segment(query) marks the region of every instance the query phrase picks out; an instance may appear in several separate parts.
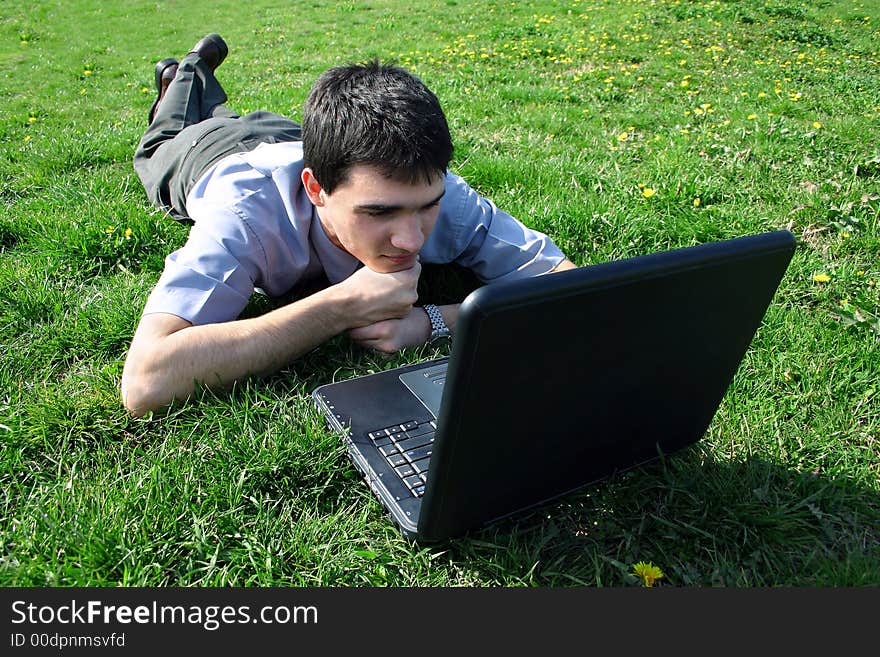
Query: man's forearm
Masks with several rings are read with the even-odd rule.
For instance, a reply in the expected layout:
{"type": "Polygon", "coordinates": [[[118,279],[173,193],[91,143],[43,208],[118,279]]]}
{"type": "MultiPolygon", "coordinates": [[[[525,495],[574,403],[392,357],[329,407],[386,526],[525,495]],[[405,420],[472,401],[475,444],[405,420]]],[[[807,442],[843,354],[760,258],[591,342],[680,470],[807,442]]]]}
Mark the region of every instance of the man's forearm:
{"type": "Polygon", "coordinates": [[[247,376],[275,371],[334,336],[348,329],[366,326],[388,318],[401,318],[408,314],[417,298],[416,288],[421,266],[417,263],[412,269],[385,274],[362,268],[343,281],[303,299],[256,318],[197,326],[171,314],[147,315],[143,317],[132,342],[123,372],[121,391],[125,405],[132,412],[139,415],[190,395],[197,382],[209,386],[226,385],[247,376]]]}
{"type": "Polygon", "coordinates": [[[198,382],[210,387],[224,386],[248,376],[265,374],[277,370],[348,328],[345,307],[333,298],[332,287],[316,294],[258,317],[230,322],[186,327],[156,340],[149,339],[140,341],[146,346],[139,347],[137,334],[126,364],[122,380],[123,401],[130,410],[138,415],[165,405],[174,399],[182,399],[189,396],[198,382]]]}

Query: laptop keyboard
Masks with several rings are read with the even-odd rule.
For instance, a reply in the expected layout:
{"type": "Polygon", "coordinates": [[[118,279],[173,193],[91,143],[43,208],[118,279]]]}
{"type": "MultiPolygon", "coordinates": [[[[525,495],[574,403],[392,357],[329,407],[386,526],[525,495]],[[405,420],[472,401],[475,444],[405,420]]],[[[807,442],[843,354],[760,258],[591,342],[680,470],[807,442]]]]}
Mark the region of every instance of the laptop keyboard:
{"type": "Polygon", "coordinates": [[[411,421],[369,432],[369,437],[403,481],[415,497],[421,497],[424,493],[428,467],[432,451],[436,427],[435,421],[421,423],[411,421]]]}

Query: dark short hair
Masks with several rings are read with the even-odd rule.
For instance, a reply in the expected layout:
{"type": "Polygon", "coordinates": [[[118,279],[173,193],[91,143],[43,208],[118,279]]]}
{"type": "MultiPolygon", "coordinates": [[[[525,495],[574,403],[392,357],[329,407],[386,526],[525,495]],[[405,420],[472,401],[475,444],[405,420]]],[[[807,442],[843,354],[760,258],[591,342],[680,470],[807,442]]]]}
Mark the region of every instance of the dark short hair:
{"type": "Polygon", "coordinates": [[[351,167],[360,164],[375,166],[388,177],[414,183],[418,181],[430,182],[444,174],[452,156],[453,147],[447,121],[436,96],[415,76],[402,68],[374,60],[363,64],[353,64],[331,68],[320,76],[312,87],[305,102],[302,130],[304,165],[311,168],[317,180],[328,194],[347,180],[351,167]]]}

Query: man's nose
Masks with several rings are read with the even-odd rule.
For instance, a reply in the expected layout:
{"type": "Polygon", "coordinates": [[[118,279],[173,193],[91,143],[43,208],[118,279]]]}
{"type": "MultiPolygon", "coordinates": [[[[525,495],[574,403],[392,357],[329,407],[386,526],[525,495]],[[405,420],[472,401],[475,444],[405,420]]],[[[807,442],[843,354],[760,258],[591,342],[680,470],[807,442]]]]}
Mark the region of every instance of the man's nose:
{"type": "Polygon", "coordinates": [[[425,236],[421,221],[417,216],[412,216],[403,219],[397,224],[391,238],[391,242],[394,247],[409,253],[415,253],[420,250],[425,241],[425,236]]]}

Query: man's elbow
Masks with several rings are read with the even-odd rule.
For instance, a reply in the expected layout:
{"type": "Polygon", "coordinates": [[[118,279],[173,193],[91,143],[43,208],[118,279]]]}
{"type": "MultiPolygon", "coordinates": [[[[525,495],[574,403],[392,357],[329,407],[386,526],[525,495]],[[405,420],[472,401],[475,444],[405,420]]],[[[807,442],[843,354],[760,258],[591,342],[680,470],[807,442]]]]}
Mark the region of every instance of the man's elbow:
{"type": "Polygon", "coordinates": [[[574,269],[579,268],[572,261],[565,257],[551,272],[552,273],[574,269]]]}
{"type": "Polygon", "coordinates": [[[167,388],[149,377],[138,376],[132,375],[124,371],[120,387],[121,397],[123,405],[129,413],[135,417],[141,417],[152,411],[158,410],[169,404],[173,399],[167,395],[167,388]]]}

